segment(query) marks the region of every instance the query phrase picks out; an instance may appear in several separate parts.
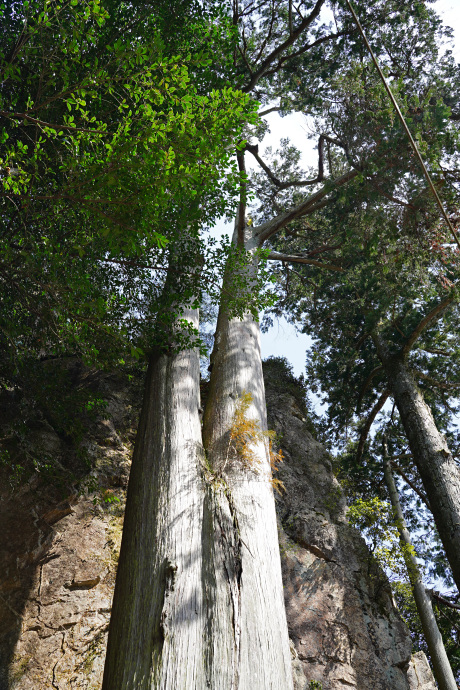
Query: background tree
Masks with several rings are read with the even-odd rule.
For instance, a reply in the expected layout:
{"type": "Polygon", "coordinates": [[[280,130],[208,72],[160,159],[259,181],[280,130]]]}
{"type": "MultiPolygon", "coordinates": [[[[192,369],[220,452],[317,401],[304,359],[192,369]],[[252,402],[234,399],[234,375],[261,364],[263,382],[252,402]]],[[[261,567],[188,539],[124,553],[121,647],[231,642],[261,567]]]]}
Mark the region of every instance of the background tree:
{"type": "MultiPolygon", "coordinates": [[[[234,22],[239,23],[240,43],[234,59],[239,59],[242,89],[255,95],[271,110],[276,109],[286,112],[297,109],[313,113],[323,100],[328,86],[340,72],[340,67],[361,51],[348,17],[334,4],[335,29],[322,22],[320,15],[325,3],[302,3],[296,10],[292,5],[262,4],[255,12],[249,2],[234,6],[234,22]]],[[[247,414],[263,428],[266,423],[258,337],[258,325],[250,314],[242,320],[233,320],[222,300],[211,362],[210,390],[204,414],[203,436],[212,467],[221,468],[233,417],[235,402],[244,391],[250,392],[254,403],[247,414]]],[[[277,176],[259,154],[256,132],[237,155],[240,171],[245,174],[245,153],[251,153],[263,169],[265,189],[276,189],[277,195],[272,204],[264,204],[253,222],[247,222],[246,208],[249,189],[243,189],[232,242],[249,252],[272,246],[285,229],[302,226],[301,219],[332,203],[340,190],[353,179],[362,178],[362,170],[345,157],[344,163],[325,172],[324,157],[326,137],[319,137],[319,161],[317,173],[310,176],[298,176],[295,171],[287,177],[277,176]],[[314,190],[309,195],[298,191],[310,187],[314,190]]],[[[275,537],[274,520],[268,513],[269,497],[257,499],[261,480],[233,467],[224,473],[226,485],[214,510],[220,526],[219,514],[238,515],[238,521],[228,519],[225,541],[212,547],[213,562],[226,562],[226,544],[237,542],[241,534],[243,544],[237,552],[231,572],[249,573],[248,580],[237,588],[229,580],[227,600],[237,590],[242,612],[246,598],[250,599],[254,587],[245,588],[246,582],[260,582],[260,574],[254,572],[255,563],[245,551],[244,544],[254,553],[253,545],[266,549],[260,538],[260,520],[264,517],[264,538],[271,544],[275,537]],[[265,514],[253,512],[248,522],[248,507],[255,501],[268,507],[265,514]]],[[[441,25],[425,6],[399,6],[386,24],[390,7],[373,4],[368,13],[369,25],[382,31],[382,43],[395,58],[394,63],[405,64],[400,42],[392,44],[392,34],[401,39],[401,31],[391,34],[396,27],[412,22],[416,36],[412,49],[428,61],[436,56],[436,37],[441,25]]],[[[314,264],[319,260],[311,255],[295,256],[273,251],[268,258],[314,264]]],[[[213,620],[220,629],[232,629],[222,614],[223,606],[218,604],[213,620]]],[[[224,279],[224,287],[229,293],[234,290],[240,275],[228,271],[224,279]]],[[[377,164],[381,156],[374,144],[363,156],[377,164]]],[[[256,452],[268,475],[268,453],[261,448],[256,452]]],[[[240,677],[242,685],[255,682],[244,675],[240,677]]],[[[312,242],[314,250],[322,249],[315,236],[312,242]]],[[[257,270],[257,256],[251,269],[254,275],[257,270]]],[[[239,650],[240,640],[236,639],[234,649],[239,650]]],[[[403,163],[396,174],[401,179],[403,163]]],[[[400,69],[402,83],[407,74],[400,69]]],[[[388,139],[394,142],[392,130],[388,139]]]]}

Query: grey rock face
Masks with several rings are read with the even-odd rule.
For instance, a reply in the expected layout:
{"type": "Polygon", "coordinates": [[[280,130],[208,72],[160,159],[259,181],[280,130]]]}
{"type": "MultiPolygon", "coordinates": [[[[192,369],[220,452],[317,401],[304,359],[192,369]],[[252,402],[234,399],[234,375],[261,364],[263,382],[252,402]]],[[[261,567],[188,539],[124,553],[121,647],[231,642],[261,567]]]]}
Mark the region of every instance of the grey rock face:
{"type": "MultiPolygon", "coordinates": [[[[101,687],[107,634],[122,526],[125,489],[129,472],[133,426],[132,407],[137,392],[135,386],[111,374],[94,375],[77,366],[74,385],[91,385],[99,396],[107,399],[106,419],[89,423],[84,441],[85,448],[94,468],[84,481],[89,485],[90,494],[79,495],[79,487],[70,479],[61,487],[33,476],[18,490],[11,492],[4,470],[0,481],[0,690],[64,690],[77,688],[94,689],[101,687]],[[106,496],[121,502],[104,502],[106,496]],[[69,493],[63,501],[62,491],[69,493]]],[[[29,420],[32,431],[28,436],[29,452],[39,457],[43,454],[62,470],[72,465],[73,447],[61,439],[47,420],[29,420]]],[[[0,437],[8,437],[8,424],[12,417],[0,416],[0,437]]],[[[9,412],[13,413],[15,407],[7,400],[9,412]]]]}
{"type": "Polygon", "coordinates": [[[420,651],[413,655],[411,661],[408,672],[409,685],[411,690],[433,690],[436,686],[433,677],[433,675],[424,652],[420,651]]]}
{"type": "MultiPolygon", "coordinates": [[[[134,429],[133,413],[140,398],[138,389],[110,374],[87,377],[108,402],[107,419],[91,424],[84,442],[93,462],[92,479],[96,492],[87,497],[72,489],[64,499],[60,491],[32,480],[12,495],[3,476],[0,486],[0,690],[100,690],[117,558],[121,536],[124,500],[134,429]],[[120,503],[106,503],[100,500],[107,493],[120,499],[120,503]]],[[[310,433],[297,399],[268,373],[266,381],[270,426],[280,434],[285,457],[279,475],[287,490],[277,498],[286,605],[290,635],[295,690],[309,690],[312,679],[320,682],[323,690],[432,690],[436,689],[424,654],[417,654],[410,665],[411,646],[408,632],[393,606],[388,584],[382,574],[371,565],[365,543],[346,522],[344,497],[333,475],[329,456],[310,433]]],[[[33,431],[33,442],[66,468],[71,450],[49,423],[39,423],[33,431]]],[[[83,369],[76,382],[80,386],[86,375],[83,369]]]]}
{"type": "MultiPolygon", "coordinates": [[[[412,684],[413,666],[408,676],[411,657],[411,643],[408,631],[393,604],[390,587],[384,575],[371,560],[365,543],[357,532],[347,524],[346,505],[341,488],[333,474],[330,458],[325,450],[311,435],[300,403],[291,389],[280,381],[277,369],[267,365],[265,369],[266,395],[270,428],[274,429],[279,437],[284,456],[278,476],[287,489],[277,497],[285,599],[290,636],[294,649],[294,674],[297,690],[308,688],[310,680],[321,683],[322,690],[343,690],[353,688],[360,690],[406,690],[420,687],[412,684]]],[[[433,677],[426,689],[435,690],[433,677]]]]}

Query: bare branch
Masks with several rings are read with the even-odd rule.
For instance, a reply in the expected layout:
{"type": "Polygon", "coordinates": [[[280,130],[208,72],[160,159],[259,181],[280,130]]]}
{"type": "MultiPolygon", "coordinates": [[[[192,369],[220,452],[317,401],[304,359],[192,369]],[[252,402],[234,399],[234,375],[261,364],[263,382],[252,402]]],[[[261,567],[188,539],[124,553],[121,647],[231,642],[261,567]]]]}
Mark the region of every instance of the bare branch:
{"type": "Polygon", "coordinates": [[[456,610],[460,610],[460,605],[450,602],[440,595],[440,593],[435,591],[436,590],[427,589],[426,591],[429,596],[452,609],[456,610]]]}
{"type": "Polygon", "coordinates": [[[282,183],[272,172],[270,169],[260,157],[258,153],[258,144],[254,145],[246,144],[245,149],[251,153],[265,172],[269,178],[276,186],[281,187],[282,183]]]}
{"type": "Polygon", "coordinates": [[[455,301],[456,297],[454,293],[451,293],[448,297],[441,302],[424,317],[408,338],[402,350],[402,354],[405,356],[409,353],[412,347],[428,325],[435,319],[439,318],[446,309],[455,301]]]}
{"type": "Polygon", "coordinates": [[[343,272],[344,269],[334,264],[325,264],[310,258],[304,256],[298,255],[290,255],[284,254],[277,252],[272,251],[268,256],[268,260],[272,260],[285,262],[292,263],[301,263],[306,264],[313,265],[317,267],[339,272],[343,272]]]}
{"type": "Polygon", "coordinates": [[[350,170],[335,180],[329,181],[318,191],[313,194],[296,206],[287,211],[280,214],[274,218],[259,226],[254,229],[254,234],[258,239],[260,245],[279,231],[292,221],[298,218],[313,212],[329,203],[329,199],[326,198],[331,192],[347,183],[359,174],[357,170],[350,170]]]}
{"type": "MultiPolygon", "coordinates": [[[[346,150],[347,148],[345,145],[338,141],[333,139],[327,135],[321,134],[318,141],[318,173],[316,177],[308,180],[303,180],[286,182],[282,182],[277,178],[266,164],[260,157],[258,153],[258,144],[254,145],[246,144],[246,148],[255,158],[259,164],[266,173],[270,180],[277,186],[280,191],[295,186],[299,187],[306,186],[310,186],[324,181],[324,142],[337,144],[346,150]]],[[[355,164],[353,167],[357,167],[355,164]]]]}
{"type": "Polygon", "coordinates": [[[371,411],[361,431],[360,437],[357,450],[356,457],[356,462],[359,463],[361,461],[365,445],[369,432],[376,417],[384,405],[390,394],[390,390],[385,389],[371,411]]]}
{"type": "Polygon", "coordinates": [[[278,112],[284,109],[280,106],[275,106],[273,107],[266,109],[268,110],[261,111],[258,113],[259,117],[265,116],[266,115],[272,112],[278,112]]]}

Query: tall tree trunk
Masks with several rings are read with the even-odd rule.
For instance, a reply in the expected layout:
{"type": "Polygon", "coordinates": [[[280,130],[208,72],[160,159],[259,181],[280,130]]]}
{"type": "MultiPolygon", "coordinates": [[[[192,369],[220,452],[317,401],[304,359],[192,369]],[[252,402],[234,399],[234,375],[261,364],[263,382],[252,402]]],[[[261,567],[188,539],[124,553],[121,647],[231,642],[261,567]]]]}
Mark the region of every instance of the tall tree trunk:
{"type": "Polygon", "coordinates": [[[431,510],[457,586],[460,592],[460,471],[449,449],[445,438],[437,429],[432,414],[415,382],[407,365],[401,356],[391,356],[385,344],[380,336],[374,334],[373,338],[386,373],[389,388],[397,406],[413,456],[430,503],[431,510]]]}
{"type": "MultiPolygon", "coordinates": [[[[254,439],[251,448],[256,463],[246,468],[230,448],[230,431],[236,404],[244,392],[251,394],[252,401],[246,418],[258,421],[262,430],[267,429],[265,397],[259,338],[259,326],[249,314],[240,319],[230,318],[224,302],[220,309],[211,363],[212,367],[209,392],[204,415],[203,436],[209,469],[207,512],[205,527],[208,531],[206,570],[215,578],[214,597],[209,603],[208,633],[214,641],[213,657],[208,656],[210,687],[214,690],[291,690],[293,681],[282,583],[275,508],[267,443],[262,439],[254,439]]],[[[232,293],[235,276],[227,274],[224,280],[223,294],[232,293]]],[[[255,265],[247,271],[256,270],[255,265]]]]}
{"type": "Polygon", "coordinates": [[[403,555],[412,589],[414,598],[432,663],[436,680],[440,690],[457,690],[457,685],[447,655],[443,641],[434,615],[430,598],[425,589],[420,571],[400,503],[397,488],[392,473],[385,440],[384,443],[384,475],[397,524],[403,555]]]}
{"type": "MultiPolygon", "coordinates": [[[[103,685],[103,690],[200,690],[208,687],[205,674],[205,624],[201,549],[202,537],[203,500],[201,432],[199,414],[199,361],[197,350],[189,350],[174,354],[153,355],[148,368],[144,398],[130,476],[122,541],[110,627],[103,685]]],[[[195,310],[185,310],[182,316],[197,326],[199,313],[195,310]]]]}

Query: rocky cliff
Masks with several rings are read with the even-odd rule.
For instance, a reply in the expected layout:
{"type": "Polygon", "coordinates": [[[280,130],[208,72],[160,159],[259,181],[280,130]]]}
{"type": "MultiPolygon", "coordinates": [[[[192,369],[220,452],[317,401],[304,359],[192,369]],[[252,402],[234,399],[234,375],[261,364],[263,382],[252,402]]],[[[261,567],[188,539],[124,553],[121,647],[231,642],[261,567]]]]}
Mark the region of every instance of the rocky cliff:
{"type": "MultiPolygon", "coordinates": [[[[20,390],[3,392],[0,397],[0,440],[4,466],[0,470],[0,690],[100,689],[106,639],[122,524],[123,508],[140,396],[141,380],[85,370],[76,360],[67,361],[65,381],[76,389],[89,388],[97,399],[107,401],[103,414],[83,418],[83,437],[77,450],[74,440],[61,431],[51,406],[28,407],[20,390]],[[17,487],[10,486],[11,464],[18,468],[28,466],[36,469],[17,487]]],[[[363,540],[347,525],[345,501],[324,448],[312,436],[299,393],[289,375],[274,362],[266,366],[266,385],[270,425],[280,436],[285,458],[279,474],[286,490],[277,498],[285,592],[296,690],[356,688],[360,690],[433,690],[435,686],[424,655],[416,655],[412,664],[410,637],[392,602],[391,593],[383,574],[372,564],[363,540]]],[[[59,363],[46,363],[50,370],[59,363]]]]}
{"type": "Polygon", "coordinates": [[[331,460],[324,447],[313,438],[299,388],[280,361],[272,360],[264,365],[269,427],[276,430],[285,457],[278,474],[286,489],[277,498],[286,608],[294,662],[296,690],[319,686],[324,690],[403,690],[436,688],[425,657],[419,654],[411,665],[411,643],[407,628],[395,608],[389,584],[385,576],[372,560],[365,543],[356,530],[347,523],[345,498],[332,470],[331,460]]]}

